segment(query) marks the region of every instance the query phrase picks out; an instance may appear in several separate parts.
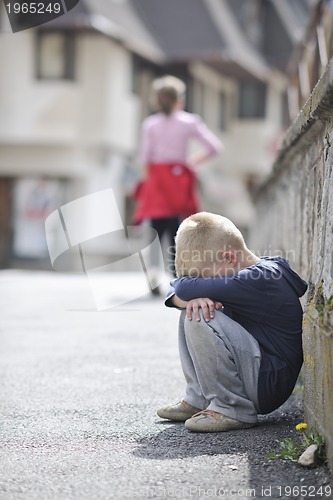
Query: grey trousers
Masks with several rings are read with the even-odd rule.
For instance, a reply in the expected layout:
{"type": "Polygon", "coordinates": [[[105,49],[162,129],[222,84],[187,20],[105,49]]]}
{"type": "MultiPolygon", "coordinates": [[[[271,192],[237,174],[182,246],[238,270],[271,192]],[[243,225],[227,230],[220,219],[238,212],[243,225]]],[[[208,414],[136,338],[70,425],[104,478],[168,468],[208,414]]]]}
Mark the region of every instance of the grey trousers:
{"type": "Polygon", "coordinates": [[[202,409],[209,409],[246,423],[256,423],[259,410],[257,391],[261,355],[259,345],[255,338],[238,323],[231,319],[221,311],[216,311],[214,318],[207,322],[202,317],[199,323],[193,318],[191,322],[186,316],[185,311],[182,311],[179,324],[179,349],[182,368],[187,383],[186,390],[183,400],[195,407],[202,409]]]}

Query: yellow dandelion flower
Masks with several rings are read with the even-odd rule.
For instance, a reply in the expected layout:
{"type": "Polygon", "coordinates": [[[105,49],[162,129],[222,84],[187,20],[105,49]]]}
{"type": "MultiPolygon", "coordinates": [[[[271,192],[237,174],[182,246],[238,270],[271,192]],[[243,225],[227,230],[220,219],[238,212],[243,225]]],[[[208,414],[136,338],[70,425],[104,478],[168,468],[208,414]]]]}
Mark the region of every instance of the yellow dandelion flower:
{"type": "Polygon", "coordinates": [[[300,423],[296,425],[296,429],[297,431],[301,430],[305,430],[307,428],[307,424],[303,422],[301,423],[300,423]]]}

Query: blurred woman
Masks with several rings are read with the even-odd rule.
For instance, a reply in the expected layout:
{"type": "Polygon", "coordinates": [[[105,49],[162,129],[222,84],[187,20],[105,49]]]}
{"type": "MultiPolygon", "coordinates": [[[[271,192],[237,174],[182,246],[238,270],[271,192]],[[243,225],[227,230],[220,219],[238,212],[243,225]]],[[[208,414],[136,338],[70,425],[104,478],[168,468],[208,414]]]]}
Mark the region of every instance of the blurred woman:
{"type": "MultiPolygon", "coordinates": [[[[156,230],[161,241],[164,236],[168,237],[169,254],[173,254],[174,238],[180,222],[188,216],[198,211],[196,188],[196,167],[210,157],[218,153],[222,147],[220,140],[210,131],[199,116],[184,111],[184,105],[186,86],[182,81],[172,76],[167,76],[154,81],[152,89],[158,112],[145,119],[142,125],[142,132],[139,159],[143,169],[143,180],[136,191],[137,203],[134,215],[134,223],[138,223],[149,218],[152,228],[156,230]],[[191,139],[197,139],[204,148],[204,152],[191,159],[188,158],[188,146],[191,139]]],[[[171,258],[168,267],[168,271],[174,274],[173,258],[171,258]]]]}

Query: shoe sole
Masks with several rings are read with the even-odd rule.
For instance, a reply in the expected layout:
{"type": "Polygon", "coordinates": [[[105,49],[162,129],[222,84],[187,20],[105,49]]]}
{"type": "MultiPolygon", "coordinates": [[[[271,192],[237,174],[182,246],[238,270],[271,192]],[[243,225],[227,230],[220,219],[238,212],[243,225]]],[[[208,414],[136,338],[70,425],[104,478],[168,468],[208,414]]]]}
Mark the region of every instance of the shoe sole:
{"type": "Polygon", "coordinates": [[[203,432],[201,433],[210,432],[225,432],[234,430],[238,430],[247,429],[256,426],[256,424],[247,424],[245,423],[241,425],[235,426],[229,425],[231,426],[213,425],[215,424],[208,425],[208,424],[200,426],[200,424],[191,423],[189,418],[189,422],[185,421],[185,428],[193,432],[203,432]]]}
{"type": "Polygon", "coordinates": [[[165,410],[159,410],[158,409],[157,414],[160,418],[166,419],[171,421],[184,422],[185,422],[192,417],[194,413],[182,413],[178,412],[177,414],[174,414],[165,410]]]}

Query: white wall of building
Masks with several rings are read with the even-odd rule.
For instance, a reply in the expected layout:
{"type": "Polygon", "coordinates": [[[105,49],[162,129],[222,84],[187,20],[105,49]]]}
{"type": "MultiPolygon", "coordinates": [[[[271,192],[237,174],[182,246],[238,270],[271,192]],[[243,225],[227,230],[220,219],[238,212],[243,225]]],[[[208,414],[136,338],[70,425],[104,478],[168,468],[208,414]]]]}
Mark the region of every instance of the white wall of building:
{"type": "MultiPolygon", "coordinates": [[[[141,111],[139,98],[131,91],[131,52],[103,36],[86,33],[77,35],[75,51],[75,80],[40,80],[35,77],[37,36],[34,29],[15,34],[8,32],[0,34],[0,59],[3,70],[0,75],[0,175],[16,178],[46,177],[63,180],[64,201],[68,202],[97,191],[113,187],[123,221],[125,217],[125,204],[123,180],[125,164],[136,154],[141,111]]],[[[120,253],[124,248],[123,242],[114,242],[114,248],[91,248],[97,251],[120,253]]],[[[94,221],[78,216],[77,224],[94,225],[94,221]]]]}
{"type": "Polygon", "coordinates": [[[131,66],[131,57],[128,51],[105,37],[90,34],[78,35],[76,41],[76,76],[75,80],[38,80],[35,75],[35,54],[36,34],[32,29],[22,33],[0,35],[0,57],[4,70],[0,75],[0,90],[1,94],[0,107],[0,143],[8,145],[12,143],[34,145],[84,147],[106,146],[127,153],[132,153],[136,146],[136,133],[139,119],[140,103],[129,87],[131,66]]]}
{"type": "Polygon", "coordinates": [[[75,139],[77,129],[78,115],[82,98],[78,81],[47,81],[37,80],[35,76],[36,60],[35,61],[36,37],[34,30],[28,30],[21,33],[6,33],[0,34],[0,58],[2,66],[0,77],[0,91],[1,95],[0,106],[0,143],[43,144],[71,144],[75,139]]]}

